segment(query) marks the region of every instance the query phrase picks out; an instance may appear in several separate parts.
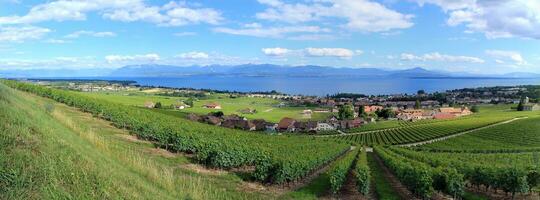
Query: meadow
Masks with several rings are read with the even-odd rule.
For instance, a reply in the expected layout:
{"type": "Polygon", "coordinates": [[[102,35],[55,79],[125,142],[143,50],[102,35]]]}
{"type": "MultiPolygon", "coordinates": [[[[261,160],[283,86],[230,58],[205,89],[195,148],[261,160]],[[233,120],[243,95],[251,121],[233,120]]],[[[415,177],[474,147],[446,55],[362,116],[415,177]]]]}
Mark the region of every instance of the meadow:
{"type": "MultiPolygon", "coordinates": [[[[210,112],[221,111],[226,115],[235,114],[243,116],[249,119],[262,119],[276,123],[284,117],[289,117],[301,120],[324,120],[332,113],[313,113],[310,118],[304,118],[301,111],[308,109],[315,109],[312,107],[277,107],[282,101],[270,98],[248,97],[243,96],[239,97],[233,97],[223,94],[210,94],[205,98],[194,101],[194,107],[176,111],[184,113],[192,113],[204,115],[210,112]],[[222,109],[210,109],[202,107],[209,103],[217,103],[221,105],[222,109]],[[245,114],[239,111],[245,109],[256,110],[251,114],[245,114]]],[[[145,102],[151,101],[155,103],[159,102],[163,105],[163,109],[171,110],[170,106],[178,102],[187,100],[187,97],[173,97],[156,95],[160,90],[153,91],[127,92],[80,92],[84,95],[126,105],[143,107],[145,102]]]]}

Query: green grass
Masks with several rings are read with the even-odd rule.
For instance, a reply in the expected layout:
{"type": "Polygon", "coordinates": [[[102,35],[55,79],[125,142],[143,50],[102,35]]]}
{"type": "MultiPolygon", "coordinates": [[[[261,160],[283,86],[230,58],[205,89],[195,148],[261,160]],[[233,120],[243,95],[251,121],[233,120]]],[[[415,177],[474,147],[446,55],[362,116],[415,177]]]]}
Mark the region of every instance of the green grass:
{"type": "Polygon", "coordinates": [[[299,189],[296,191],[291,192],[283,196],[281,199],[317,199],[322,196],[326,194],[330,188],[330,181],[328,176],[326,173],[322,173],[319,177],[315,178],[311,183],[304,187],[299,189]]]}
{"type": "MultiPolygon", "coordinates": [[[[250,119],[264,119],[273,122],[279,122],[280,119],[284,117],[290,117],[301,120],[308,120],[302,118],[301,112],[305,109],[312,109],[314,108],[298,107],[284,107],[280,108],[276,107],[281,101],[268,98],[255,98],[245,97],[231,98],[225,95],[218,95],[214,94],[203,100],[195,101],[193,108],[189,108],[175,112],[203,114],[216,111],[221,111],[227,114],[238,114],[250,119]],[[219,110],[203,108],[203,105],[213,102],[218,103],[223,107],[219,110]],[[247,108],[254,109],[258,112],[252,114],[243,114],[237,111],[247,108]]],[[[91,93],[87,92],[80,92],[84,95],[94,97],[121,104],[135,106],[143,106],[145,102],[149,101],[156,102],[161,102],[164,107],[167,107],[176,102],[187,99],[183,97],[171,97],[159,96],[140,92],[134,93],[129,93],[121,92],[117,93],[111,92],[107,93],[99,92],[95,92],[91,93]]],[[[327,118],[331,113],[313,113],[311,120],[322,120],[327,118]]]]}
{"type": "Polygon", "coordinates": [[[384,177],[383,172],[376,163],[376,162],[373,157],[372,153],[368,153],[368,164],[371,171],[371,175],[372,179],[371,184],[373,184],[374,191],[378,199],[385,200],[400,200],[400,198],[398,194],[392,189],[390,185],[384,177]]]}
{"type": "Polygon", "coordinates": [[[155,152],[152,144],[126,140],[127,132],[111,127],[107,121],[99,120],[77,110],[47,99],[10,89],[0,84],[0,156],[0,199],[273,199],[273,195],[240,190],[243,183],[241,178],[232,173],[212,174],[198,173],[191,169],[182,166],[190,163],[190,159],[181,155],[165,156],[170,154],[155,152]]]}

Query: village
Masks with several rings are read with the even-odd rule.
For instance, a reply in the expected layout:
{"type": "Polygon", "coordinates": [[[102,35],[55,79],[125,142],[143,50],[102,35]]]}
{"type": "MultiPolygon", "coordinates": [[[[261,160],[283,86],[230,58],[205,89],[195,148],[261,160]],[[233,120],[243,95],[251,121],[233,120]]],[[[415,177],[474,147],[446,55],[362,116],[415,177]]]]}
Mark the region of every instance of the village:
{"type": "MultiPolygon", "coordinates": [[[[277,123],[268,122],[263,119],[253,119],[251,120],[236,114],[225,115],[223,112],[219,111],[210,112],[206,115],[199,115],[191,113],[186,116],[188,120],[229,128],[240,129],[248,131],[263,131],[269,133],[331,133],[335,131],[342,133],[342,131],[357,128],[370,123],[376,123],[383,120],[393,120],[412,121],[433,119],[440,120],[452,119],[474,114],[469,108],[465,107],[456,108],[450,107],[443,107],[432,109],[426,109],[418,108],[414,109],[392,108],[388,108],[377,105],[362,105],[355,107],[348,105],[337,105],[328,110],[318,109],[315,111],[309,109],[302,112],[305,117],[304,119],[296,119],[289,117],[284,117],[277,123]],[[320,121],[306,120],[312,113],[317,112],[333,112],[327,119],[320,121]]],[[[204,104],[205,109],[219,110],[223,107],[217,103],[204,104]]]]}
{"type": "Polygon", "coordinates": [[[275,91],[250,93],[159,87],[141,86],[129,81],[121,82],[95,81],[67,81],[59,82],[38,80],[37,84],[95,94],[120,94],[146,99],[146,97],[159,98],[155,100],[146,100],[142,103],[136,105],[153,109],[167,109],[185,112],[189,120],[230,128],[271,133],[299,133],[324,134],[348,132],[369,124],[391,121],[447,120],[470,115],[478,111],[478,105],[489,104],[520,104],[519,109],[526,111],[540,109],[538,102],[538,88],[534,86],[480,88],[452,90],[440,93],[430,93],[420,90],[415,94],[402,94],[370,96],[359,94],[341,93],[324,97],[283,94],[275,91]],[[280,114],[273,114],[273,118],[266,117],[269,113],[284,110],[288,111],[280,114]],[[265,104],[271,104],[264,107],[259,106],[264,99],[272,100],[265,104]],[[246,101],[246,104],[230,104],[239,101],[246,101]],[[523,95],[530,95],[534,98],[522,98],[523,95]]]}

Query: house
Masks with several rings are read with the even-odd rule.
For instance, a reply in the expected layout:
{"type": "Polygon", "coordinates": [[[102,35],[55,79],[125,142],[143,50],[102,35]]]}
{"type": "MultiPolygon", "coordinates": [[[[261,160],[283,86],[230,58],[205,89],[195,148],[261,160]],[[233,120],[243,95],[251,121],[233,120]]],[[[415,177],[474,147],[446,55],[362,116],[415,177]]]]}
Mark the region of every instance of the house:
{"type": "Polygon", "coordinates": [[[257,131],[262,131],[266,130],[267,124],[268,124],[265,120],[261,119],[254,119],[256,120],[251,120],[251,123],[254,124],[256,132],[257,131]]]}
{"type": "Polygon", "coordinates": [[[298,121],[294,123],[295,130],[293,131],[300,132],[310,132],[312,133],[317,131],[317,122],[313,121],[303,122],[301,122],[298,121]]]}
{"type": "Polygon", "coordinates": [[[328,109],[321,108],[317,108],[312,112],[319,113],[328,113],[331,111],[328,109]]]}
{"type": "Polygon", "coordinates": [[[271,123],[267,123],[266,126],[266,130],[264,131],[271,133],[276,132],[278,127],[278,124],[271,123]]]}
{"type": "Polygon", "coordinates": [[[466,107],[462,108],[444,107],[443,108],[439,108],[439,112],[444,113],[453,114],[457,117],[458,117],[469,115],[473,113],[466,107]]]}
{"type": "Polygon", "coordinates": [[[277,130],[281,132],[287,131],[292,132],[296,131],[295,130],[294,123],[295,125],[296,120],[295,120],[291,118],[285,117],[286,118],[282,118],[278,124],[277,130]]]}
{"type": "Polygon", "coordinates": [[[249,108],[245,108],[245,109],[238,110],[239,113],[244,114],[252,114],[256,113],[256,110],[254,109],[249,108]]]}
{"type": "Polygon", "coordinates": [[[213,125],[219,125],[217,126],[221,125],[222,121],[221,118],[210,115],[206,116],[205,116],[203,120],[207,123],[213,125]]]}
{"type": "Polygon", "coordinates": [[[448,113],[436,113],[433,115],[433,119],[452,119],[456,117],[456,115],[448,113]]]}
{"type": "Polygon", "coordinates": [[[347,129],[356,128],[360,127],[363,122],[363,120],[359,118],[356,118],[352,120],[345,120],[339,121],[339,127],[337,128],[343,129],[347,129]]]}
{"type": "Polygon", "coordinates": [[[321,122],[320,122],[316,124],[318,125],[317,126],[316,130],[319,131],[331,131],[336,129],[335,127],[327,123],[321,122]]]}
{"type": "Polygon", "coordinates": [[[302,118],[309,119],[311,119],[311,117],[313,113],[313,111],[309,109],[305,110],[304,110],[300,113],[302,114],[302,118]]]}
{"type": "Polygon", "coordinates": [[[419,109],[408,109],[399,111],[396,116],[399,120],[410,121],[418,120],[423,119],[423,115],[424,111],[419,109]]]}
{"type": "Polygon", "coordinates": [[[149,108],[155,108],[155,103],[151,101],[148,101],[144,103],[144,107],[149,108]]]}
{"type": "Polygon", "coordinates": [[[190,107],[182,102],[178,102],[174,104],[173,103],[173,108],[179,110],[186,109],[184,108],[190,107]]]}
{"type": "Polygon", "coordinates": [[[203,108],[212,109],[220,109],[222,108],[220,104],[216,103],[208,103],[204,105],[203,108]]]}
{"type": "Polygon", "coordinates": [[[187,116],[187,119],[191,121],[201,121],[202,119],[201,117],[195,114],[191,113],[190,112],[187,116]]]}
{"type": "Polygon", "coordinates": [[[528,104],[524,104],[523,107],[523,111],[539,111],[540,109],[540,105],[536,104],[532,104],[530,103],[528,104]]]}
{"type": "Polygon", "coordinates": [[[373,105],[371,106],[364,106],[364,112],[366,113],[370,113],[374,112],[378,110],[382,110],[385,108],[382,106],[373,105]]]}

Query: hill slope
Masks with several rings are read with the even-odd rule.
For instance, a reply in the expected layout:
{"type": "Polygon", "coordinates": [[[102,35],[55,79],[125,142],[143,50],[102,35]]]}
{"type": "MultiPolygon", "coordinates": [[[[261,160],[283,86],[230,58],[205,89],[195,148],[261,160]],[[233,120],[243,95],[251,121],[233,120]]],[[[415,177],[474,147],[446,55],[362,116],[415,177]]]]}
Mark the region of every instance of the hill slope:
{"type": "Polygon", "coordinates": [[[94,118],[90,115],[50,100],[14,90],[0,84],[0,156],[0,199],[267,199],[272,197],[258,193],[239,191],[241,178],[225,172],[212,174],[200,174],[186,167],[192,165],[188,158],[156,149],[150,143],[131,140],[125,131],[110,126],[107,122],[94,118]]]}

